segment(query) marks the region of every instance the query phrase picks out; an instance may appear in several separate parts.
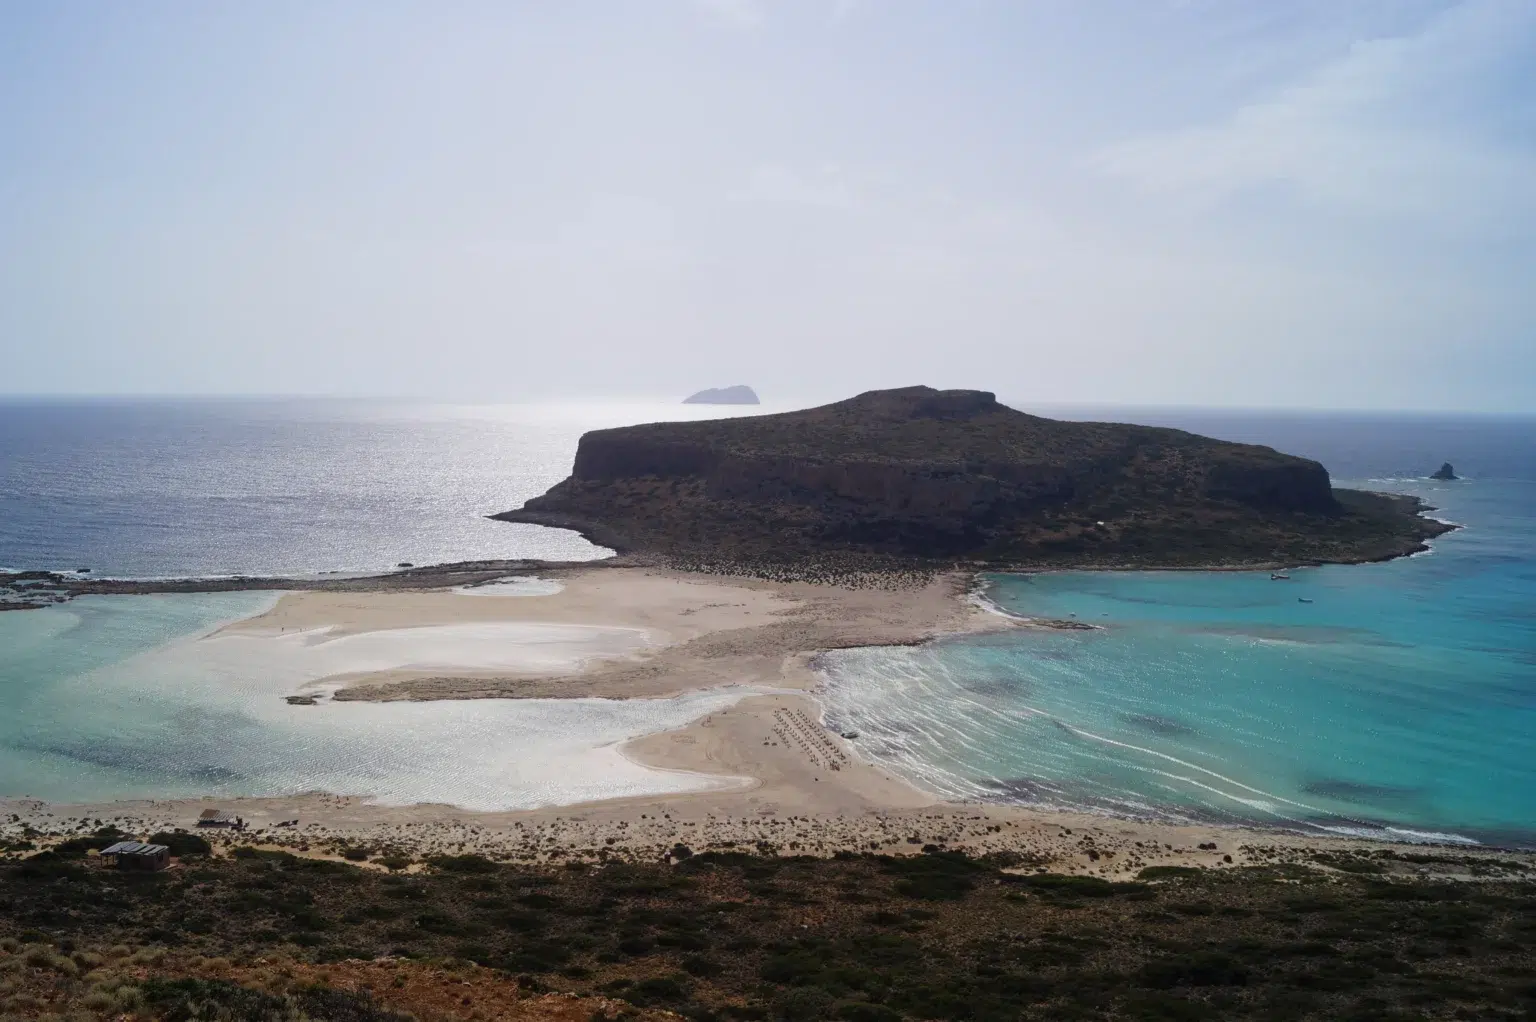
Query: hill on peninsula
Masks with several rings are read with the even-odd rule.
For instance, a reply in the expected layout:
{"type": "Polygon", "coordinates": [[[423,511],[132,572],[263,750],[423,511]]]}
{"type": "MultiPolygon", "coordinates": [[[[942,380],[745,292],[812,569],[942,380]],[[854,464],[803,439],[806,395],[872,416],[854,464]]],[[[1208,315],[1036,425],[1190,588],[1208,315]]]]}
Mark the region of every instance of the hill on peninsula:
{"type": "Polygon", "coordinates": [[[1052,420],[1010,409],[988,392],[913,387],[865,393],[841,402],[802,411],[710,421],[647,424],[589,432],[580,439],[572,475],[520,509],[493,518],[570,528],[614,549],[703,564],[836,559],[875,562],[963,561],[997,567],[1233,565],[1376,560],[1422,549],[1423,540],[1449,528],[1419,516],[1417,500],[1333,489],[1323,465],[1265,447],[1227,442],[1168,428],[1052,420]]]}

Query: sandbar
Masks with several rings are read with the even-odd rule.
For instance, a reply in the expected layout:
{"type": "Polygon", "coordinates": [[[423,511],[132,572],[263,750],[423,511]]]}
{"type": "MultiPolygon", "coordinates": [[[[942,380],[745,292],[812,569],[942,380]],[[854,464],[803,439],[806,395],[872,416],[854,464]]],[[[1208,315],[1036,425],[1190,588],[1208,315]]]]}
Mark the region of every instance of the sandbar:
{"type": "Polygon", "coordinates": [[[818,651],[855,646],[916,643],[949,633],[1013,627],[1017,624],[964,601],[970,582],[964,573],[937,575],[919,583],[890,588],[771,582],[633,566],[603,566],[540,572],[562,584],[556,593],[499,599],[447,590],[368,592],[309,591],[285,594],[270,611],[225,628],[227,634],[269,636],[322,630],[329,637],[427,627],[486,624],[555,625],[641,630],[648,638],[626,655],[594,657],[579,669],[544,672],[477,667],[445,670],[419,665],[340,673],[325,679],[340,700],[429,700],[475,698],[656,697],[727,685],[808,690],[817,683],[808,661],[818,651]]]}

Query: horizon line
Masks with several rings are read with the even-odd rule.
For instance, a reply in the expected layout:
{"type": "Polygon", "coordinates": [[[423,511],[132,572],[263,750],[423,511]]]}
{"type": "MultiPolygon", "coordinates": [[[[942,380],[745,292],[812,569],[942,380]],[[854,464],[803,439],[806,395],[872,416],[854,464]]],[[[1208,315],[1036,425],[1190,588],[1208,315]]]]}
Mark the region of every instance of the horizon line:
{"type": "MultiPolygon", "coordinates": [[[[312,401],[346,403],[369,401],[474,406],[515,406],[647,403],[685,405],[681,396],[651,394],[611,394],[587,396],[519,397],[502,398],[389,393],[376,394],[277,392],[0,392],[0,403],[20,404],[57,402],[104,403],[198,402],[213,403],[312,401]]],[[[1061,400],[1030,400],[994,392],[1000,403],[1019,411],[1030,408],[1081,409],[1125,409],[1171,412],[1239,412],[1287,415],[1313,415],[1326,414],[1367,417],[1412,416],[1500,419],[1536,419],[1536,411],[1453,408],[1432,408],[1213,403],[1061,400]]],[[[786,405],[809,407],[839,401],[865,392],[897,388],[879,387],[856,391],[841,397],[804,396],[762,401],[761,405],[719,405],[723,408],[774,407],[786,405]]],[[[985,389],[944,387],[939,389],[985,389]]]]}

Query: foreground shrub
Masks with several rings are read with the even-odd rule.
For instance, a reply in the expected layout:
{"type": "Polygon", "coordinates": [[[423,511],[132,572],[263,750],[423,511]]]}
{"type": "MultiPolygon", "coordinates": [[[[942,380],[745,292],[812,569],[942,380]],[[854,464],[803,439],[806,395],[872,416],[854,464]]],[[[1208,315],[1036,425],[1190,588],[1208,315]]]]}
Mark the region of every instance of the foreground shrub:
{"type": "Polygon", "coordinates": [[[1156,960],[1143,965],[1139,973],[1141,984],[1157,989],[1166,989],[1178,986],[1245,986],[1250,976],[1248,969],[1230,956],[1216,952],[1202,952],[1193,954],[1156,960]]]}
{"type": "Polygon", "coordinates": [[[344,991],[322,986],[309,986],[290,994],[275,994],[220,980],[184,979],[149,979],[139,988],[138,997],[162,1022],[288,1022],[305,1018],[335,1022],[410,1022],[409,1017],[380,1008],[368,994],[344,991]]]}
{"type": "Polygon", "coordinates": [[[170,854],[179,858],[185,857],[211,854],[212,848],[209,842],[199,835],[179,831],[156,833],[149,838],[149,843],[165,845],[169,850],[170,854]]]}

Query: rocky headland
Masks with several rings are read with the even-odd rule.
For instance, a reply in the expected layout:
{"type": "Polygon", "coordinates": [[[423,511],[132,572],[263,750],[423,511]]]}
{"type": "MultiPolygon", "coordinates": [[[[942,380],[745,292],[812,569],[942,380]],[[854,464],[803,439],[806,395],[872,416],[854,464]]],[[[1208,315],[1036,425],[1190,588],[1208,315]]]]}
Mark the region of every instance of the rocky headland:
{"type": "Polygon", "coordinates": [[[571,476],[525,506],[493,517],[574,529],[618,551],[661,556],[675,564],[718,567],[799,563],[902,564],[943,562],[985,568],[1247,566],[1380,560],[1415,552],[1450,526],[1424,518],[1417,498],[1335,489],[1322,464],[1259,446],[1227,442],[1169,428],[1050,420],[1005,407],[988,392],[913,387],[873,392],[804,411],[721,420],[651,424],[594,431],[582,436],[571,476]]]}

